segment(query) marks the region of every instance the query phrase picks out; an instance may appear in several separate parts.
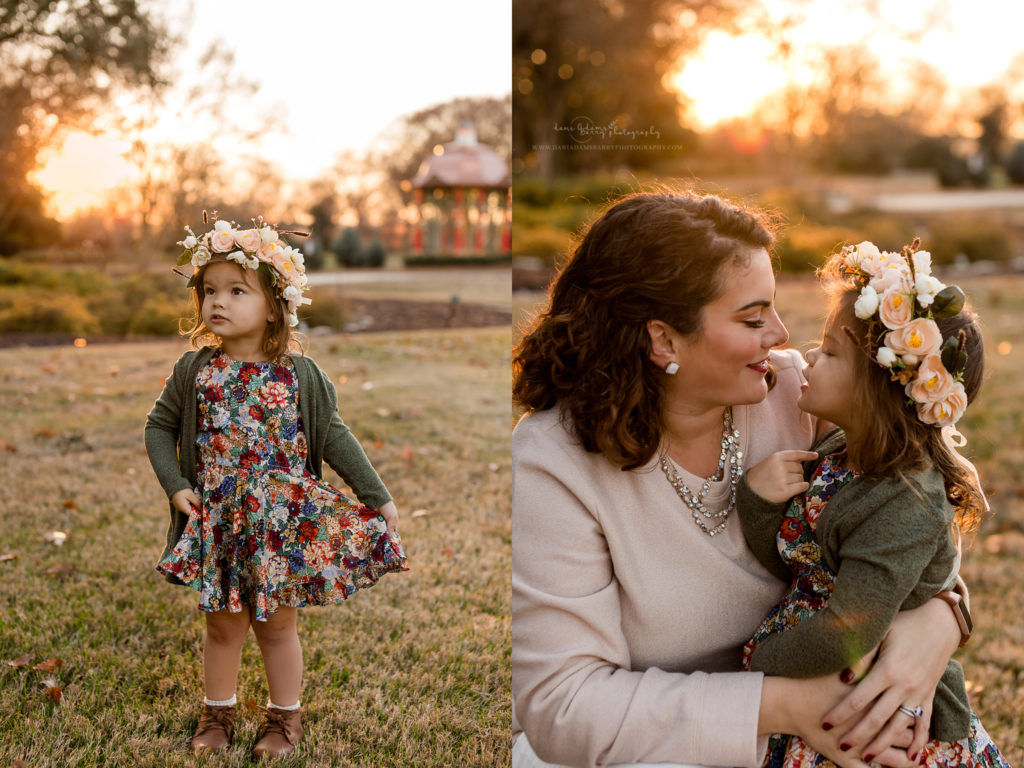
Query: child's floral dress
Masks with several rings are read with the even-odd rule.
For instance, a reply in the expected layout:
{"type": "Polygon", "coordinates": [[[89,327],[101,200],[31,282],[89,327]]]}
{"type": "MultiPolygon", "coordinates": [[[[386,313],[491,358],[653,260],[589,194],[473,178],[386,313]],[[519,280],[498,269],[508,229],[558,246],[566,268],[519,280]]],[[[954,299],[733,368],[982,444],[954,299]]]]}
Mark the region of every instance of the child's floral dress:
{"type": "Polygon", "coordinates": [[[197,374],[196,385],[198,404],[197,455],[201,510],[193,508],[186,529],[172,552],[156,568],[200,592],[201,610],[238,612],[251,605],[257,620],[265,620],[281,606],[325,605],[339,602],[357,590],[373,585],[384,573],[408,569],[400,540],[389,533],[383,516],[350,500],[306,469],[307,445],[299,416],[297,375],[288,355],[267,362],[237,362],[220,350],[197,374]]]}
{"type": "MultiPolygon", "coordinates": [[[[826,457],[818,466],[805,493],[797,496],[789,503],[777,536],[778,550],[792,572],[791,590],[769,614],[744,648],[743,667],[749,670],[749,661],[755,647],[767,637],[786,630],[824,607],[832,594],[835,575],[825,562],[815,534],[818,521],[827,502],[839,489],[856,475],[844,466],[845,450],[826,457]]],[[[935,768],[958,766],[996,766],[1010,768],[976,716],[972,712],[971,731],[966,738],[957,742],[929,741],[923,751],[923,765],[935,768]]],[[[762,768],[809,768],[813,766],[835,767],[834,763],[818,753],[796,736],[775,733],[769,740],[768,750],[762,768]]]]}

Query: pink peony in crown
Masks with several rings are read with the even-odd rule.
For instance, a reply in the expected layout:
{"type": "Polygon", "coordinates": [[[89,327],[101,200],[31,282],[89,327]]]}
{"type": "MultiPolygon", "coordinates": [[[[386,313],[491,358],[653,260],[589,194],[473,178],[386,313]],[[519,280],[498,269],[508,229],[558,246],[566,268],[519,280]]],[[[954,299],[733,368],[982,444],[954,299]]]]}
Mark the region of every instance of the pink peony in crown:
{"type": "MultiPolygon", "coordinates": [[[[868,241],[846,247],[835,257],[842,260],[844,271],[861,289],[854,308],[856,316],[867,324],[866,353],[879,365],[889,370],[892,380],[900,383],[922,422],[940,427],[951,426],[957,422],[967,407],[967,398],[962,381],[967,362],[963,333],[944,340],[935,320],[955,316],[962,310],[966,299],[959,286],[947,286],[931,275],[931,254],[917,249],[920,241],[916,240],[901,253],[884,252],[868,241]]],[[[849,332],[856,343],[861,343],[849,332]]]]}
{"type": "MultiPolygon", "coordinates": [[[[186,225],[187,236],[177,244],[185,249],[177,261],[178,267],[189,263],[197,270],[215,259],[222,258],[237,263],[241,268],[263,271],[269,279],[279,297],[286,302],[289,326],[298,325],[297,311],[300,306],[310,304],[312,300],[302,295],[308,285],[302,252],[285,243],[279,235],[286,234],[308,236],[301,232],[280,231],[264,223],[262,216],[252,220],[253,228],[241,229],[233,222],[216,219],[215,213],[213,228],[199,237],[186,225]]],[[[193,285],[197,273],[193,272],[189,284],[193,285]]],[[[204,224],[208,224],[208,217],[204,211],[204,224]]]]}

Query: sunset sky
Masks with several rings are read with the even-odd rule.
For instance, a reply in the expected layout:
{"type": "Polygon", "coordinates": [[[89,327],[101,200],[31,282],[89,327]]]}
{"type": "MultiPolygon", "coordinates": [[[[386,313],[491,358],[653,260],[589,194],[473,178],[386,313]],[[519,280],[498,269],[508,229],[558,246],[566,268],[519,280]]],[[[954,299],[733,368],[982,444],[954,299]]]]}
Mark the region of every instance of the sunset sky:
{"type": "MultiPolygon", "coordinates": [[[[807,23],[792,35],[796,48],[825,39],[831,44],[860,44],[880,58],[896,78],[911,59],[921,59],[936,67],[953,87],[979,86],[990,82],[1002,75],[1015,57],[1024,55],[1024,39],[1019,32],[1024,21],[1024,7],[997,0],[878,0],[873,2],[830,1],[809,3],[807,23]],[[886,34],[876,34],[880,18],[893,30],[886,34]],[[927,24],[928,11],[939,8],[939,17],[927,24]],[[926,27],[917,42],[904,38],[926,27]]],[[[693,100],[693,113],[703,128],[723,119],[746,115],[757,101],[783,86],[787,78],[779,66],[771,60],[772,47],[767,40],[755,36],[733,37],[715,31],[706,36],[703,53],[688,63],[673,83],[693,100]]],[[[785,5],[766,0],[764,5],[776,12],[785,5]]]]}
{"type": "MultiPolygon", "coordinates": [[[[511,80],[511,0],[462,0],[359,2],[324,0],[294,0],[287,4],[265,0],[220,0],[209,2],[171,1],[160,7],[167,16],[184,21],[187,43],[177,54],[177,61],[186,71],[212,41],[220,39],[236,53],[236,69],[262,84],[250,114],[271,108],[283,115],[286,132],[265,137],[258,153],[279,164],[286,178],[309,178],[332,165],[340,150],[365,149],[390,122],[405,114],[461,96],[501,96],[509,92],[511,80]]],[[[44,159],[46,166],[36,177],[44,187],[55,191],[50,203],[55,212],[66,213],[91,202],[132,171],[120,157],[128,145],[116,135],[91,136],[78,133],[70,135],[64,149],[44,159]]],[[[172,114],[167,121],[176,136],[188,130],[188,121],[172,114]]]]}

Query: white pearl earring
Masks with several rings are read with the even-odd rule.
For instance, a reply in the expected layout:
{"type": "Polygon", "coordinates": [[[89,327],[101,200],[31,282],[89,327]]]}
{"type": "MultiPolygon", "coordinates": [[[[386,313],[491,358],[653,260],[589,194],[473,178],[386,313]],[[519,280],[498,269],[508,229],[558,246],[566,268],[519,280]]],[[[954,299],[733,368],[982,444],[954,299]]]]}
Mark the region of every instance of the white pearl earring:
{"type": "Polygon", "coordinates": [[[664,372],[668,375],[674,375],[678,372],[679,368],[678,362],[671,362],[665,367],[664,372]]]}

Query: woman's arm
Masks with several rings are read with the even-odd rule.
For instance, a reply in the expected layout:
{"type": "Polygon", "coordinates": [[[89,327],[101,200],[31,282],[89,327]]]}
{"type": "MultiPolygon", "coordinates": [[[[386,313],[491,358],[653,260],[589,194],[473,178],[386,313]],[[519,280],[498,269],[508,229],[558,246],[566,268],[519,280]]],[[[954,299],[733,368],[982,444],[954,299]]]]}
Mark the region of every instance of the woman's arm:
{"type": "MultiPolygon", "coordinates": [[[[603,529],[594,512],[599,506],[599,492],[581,471],[575,456],[568,456],[559,445],[521,424],[513,438],[514,474],[513,492],[512,683],[515,716],[537,754],[548,762],[577,766],[631,762],[684,762],[709,765],[760,766],[765,741],[757,737],[757,720],[762,678],[758,673],[685,674],[654,668],[634,671],[622,624],[623,619],[618,584],[603,529]]],[[[685,585],[680,585],[679,598],[686,600],[685,585]]]]}

